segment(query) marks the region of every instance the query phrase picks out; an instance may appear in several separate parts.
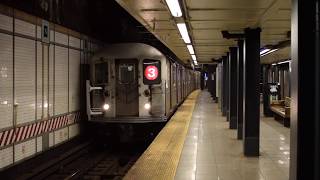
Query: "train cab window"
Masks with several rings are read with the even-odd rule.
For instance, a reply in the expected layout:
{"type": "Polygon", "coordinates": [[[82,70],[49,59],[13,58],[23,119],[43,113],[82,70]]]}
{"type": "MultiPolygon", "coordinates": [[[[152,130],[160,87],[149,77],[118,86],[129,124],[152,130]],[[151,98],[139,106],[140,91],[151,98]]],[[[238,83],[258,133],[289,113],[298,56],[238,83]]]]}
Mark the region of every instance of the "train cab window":
{"type": "Polygon", "coordinates": [[[104,63],[99,63],[95,64],[95,82],[98,84],[104,84],[108,83],[108,63],[106,62],[102,62],[104,63]]]}
{"type": "Polygon", "coordinates": [[[125,84],[131,84],[135,82],[135,65],[133,64],[121,64],[119,67],[119,77],[120,83],[125,84]]]}

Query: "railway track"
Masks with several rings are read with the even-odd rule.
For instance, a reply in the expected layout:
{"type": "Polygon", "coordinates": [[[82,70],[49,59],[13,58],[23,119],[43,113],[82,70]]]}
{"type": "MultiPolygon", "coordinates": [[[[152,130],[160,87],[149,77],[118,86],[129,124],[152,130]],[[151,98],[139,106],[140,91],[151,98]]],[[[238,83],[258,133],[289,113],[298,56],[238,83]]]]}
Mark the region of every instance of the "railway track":
{"type": "Polygon", "coordinates": [[[63,179],[68,180],[76,179],[87,180],[91,179],[98,180],[117,180],[122,178],[143,152],[147,145],[138,145],[134,143],[130,145],[126,144],[121,144],[113,145],[108,148],[98,148],[91,142],[84,142],[70,149],[66,152],[61,153],[59,156],[52,157],[47,163],[40,164],[34,168],[30,168],[29,172],[22,174],[17,174],[14,179],[25,179],[40,180],[44,179],[49,180],[59,180],[63,179]]]}

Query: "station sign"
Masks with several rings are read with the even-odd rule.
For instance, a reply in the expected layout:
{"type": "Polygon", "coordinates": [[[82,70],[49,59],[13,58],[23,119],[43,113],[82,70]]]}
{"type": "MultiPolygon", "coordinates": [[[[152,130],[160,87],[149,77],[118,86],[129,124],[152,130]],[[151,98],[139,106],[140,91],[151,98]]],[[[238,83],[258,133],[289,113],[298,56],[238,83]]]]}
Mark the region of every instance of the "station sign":
{"type": "Polygon", "coordinates": [[[161,82],[161,64],[159,60],[154,60],[146,59],[144,60],[143,61],[143,74],[144,72],[143,79],[143,83],[147,85],[158,84],[162,83],[161,82]]]}
{"type": "Polygon", "coordinates": [[[41,38],[42,42],[46,43],[50,43],[50,35],[49,22],[45,20],[42,20],[42,25],[41,38]]]}

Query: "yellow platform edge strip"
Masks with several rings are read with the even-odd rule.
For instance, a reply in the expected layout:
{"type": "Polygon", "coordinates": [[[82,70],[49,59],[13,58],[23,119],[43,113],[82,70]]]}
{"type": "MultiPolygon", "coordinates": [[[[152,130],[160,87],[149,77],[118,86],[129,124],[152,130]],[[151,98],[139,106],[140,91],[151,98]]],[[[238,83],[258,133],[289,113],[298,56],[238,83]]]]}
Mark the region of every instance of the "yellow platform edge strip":
{"type": "Polygon", "coordinates": [[[174,178],[179,161],[180,157],[192,117],[193,112],[200,90],[196,90],[190,94],[184,102],[178,109],[166,125],[157,136],[154,140],[137,161],[131,168],[124,178],[126,180],[152,180],[150,179],[169,180],[174,179],[174,178]]]}

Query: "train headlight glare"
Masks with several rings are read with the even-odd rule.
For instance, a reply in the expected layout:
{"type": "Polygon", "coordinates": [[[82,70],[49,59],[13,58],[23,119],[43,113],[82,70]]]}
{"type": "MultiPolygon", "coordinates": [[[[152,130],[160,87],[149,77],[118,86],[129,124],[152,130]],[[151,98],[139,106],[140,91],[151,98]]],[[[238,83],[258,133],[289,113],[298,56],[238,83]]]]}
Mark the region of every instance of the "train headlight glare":
{"type": "Polygon", "coordinates": [[[109,104],[104,104],[103,107],[104,110],[108,110],[110,108],[109,104]]]}
{"type": "Polygon", "coordinates": [[[151,107],[150,103],[146,103],[144,106],[145,109],[149,110],[151,107]]]}

